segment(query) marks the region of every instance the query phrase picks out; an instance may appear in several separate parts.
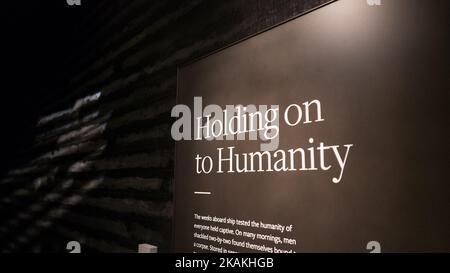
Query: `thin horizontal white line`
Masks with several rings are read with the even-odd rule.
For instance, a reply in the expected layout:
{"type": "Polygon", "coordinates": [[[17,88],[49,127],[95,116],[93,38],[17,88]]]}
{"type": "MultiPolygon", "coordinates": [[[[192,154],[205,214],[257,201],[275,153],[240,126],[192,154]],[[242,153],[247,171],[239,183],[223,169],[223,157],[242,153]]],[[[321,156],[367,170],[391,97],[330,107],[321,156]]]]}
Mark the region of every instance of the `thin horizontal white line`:
{"type": "Polygon", "coordinates": [[[210,192],[205,192],[195,191],[194,194],[205,195],[209,195],[212,193],[210,192]]]}

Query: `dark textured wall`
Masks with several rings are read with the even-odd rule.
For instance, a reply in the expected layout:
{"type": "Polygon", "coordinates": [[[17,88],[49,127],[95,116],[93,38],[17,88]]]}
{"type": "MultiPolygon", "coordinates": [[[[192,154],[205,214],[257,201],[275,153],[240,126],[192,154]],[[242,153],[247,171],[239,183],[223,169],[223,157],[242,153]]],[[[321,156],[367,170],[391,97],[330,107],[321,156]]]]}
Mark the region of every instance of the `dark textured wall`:
{"type": "Polygon", "coordinates": [[[77,47],[67,58],[64,69],[67,73],[66,86],[60,96],[51,99],[38,122],[34,147],[28,154],[28,163],[9,172],[1,181],[0,206],[1,215],[0,248],[2,252],[31,251],[65,251],[66,243],[72,240],[80,241],[83,251],[120,252],[136,252],[138,243],[149,243],[159,246],[161,252],[170,251],[172,229],[174,144],[170,137],[170,109],[175,104],[177,67],[181,65],[327,2],[323,0],[253,0],[209,1],[205,0],[179,1],[102,1],[95,3],[95,8],[85,15],[74,35],[77,47]]]}

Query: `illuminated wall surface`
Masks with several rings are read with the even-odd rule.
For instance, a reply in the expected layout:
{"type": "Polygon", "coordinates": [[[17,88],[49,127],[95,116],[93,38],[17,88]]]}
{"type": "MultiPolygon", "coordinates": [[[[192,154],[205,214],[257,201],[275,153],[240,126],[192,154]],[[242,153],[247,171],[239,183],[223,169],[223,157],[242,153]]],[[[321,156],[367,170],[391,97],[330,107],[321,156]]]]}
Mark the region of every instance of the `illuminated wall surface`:
{"type": "Polygon", "coordinates": [[[159,251],[240,251],[357,251],[450,251],[450,188],[446,174],[448,166],[449,70],[449,1],[381,1],[381,5],[368,5],[379,1],[340,0],[327,5],[220,51],[215,51],[324,4],[328,1],[255,1],[244,1],[126,2],[100,2],[101,14],[89,14],[104,23],[99,27],[85,26],[91,33],[77,63],[80,72],[73,76],[66,93],[37,123],[38,134],[28,163],[9,172],[0,183],[0,248],[2,252],[66,251],[67,241],[79,241],[83,252],[136,252],[138,244],[146,243],[158,246],[159,251]],[[279,142],[275,150],[304,149],[305,157],[290,169],[293,160],[263,166],[262,172],[227,173],[230,164],[223,165],[224,173],[218,173],[218,148],[228,156],[231,150],[243,160],[246,155],[260,150],[261,140],[217,141],[173,141],[171,137],[171,110],[178,102],[194,108],[194,96],[203,96],[203,105],[279,105],[281,114],[292,103],[298,104],[304,115],[296,126],[288,126],[280,116],[279,142]],[[208,174],[196,172],[196,155],[211,157],[215,165],[208,174]],[[284,171],[268,171],[284,165],[284,171]],[[312,122],[304,122],[308,111],[312,122]]]}

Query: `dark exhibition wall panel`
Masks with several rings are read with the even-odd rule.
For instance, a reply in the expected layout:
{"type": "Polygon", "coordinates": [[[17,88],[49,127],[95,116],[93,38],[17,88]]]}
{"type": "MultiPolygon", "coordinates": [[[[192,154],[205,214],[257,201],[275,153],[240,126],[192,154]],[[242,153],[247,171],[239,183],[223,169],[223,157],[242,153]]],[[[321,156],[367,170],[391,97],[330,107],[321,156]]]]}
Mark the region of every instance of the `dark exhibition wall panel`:
{"type": "Polygon", "coordinates": [[[450,219],[447,215],[450,207],[450,189],[446,172],[449,150],[446,146],[449,116],[449,46],[448,33],[440,29],[448,19],[448,5],[428,7],[421,1],[385,1],[382,7],[375,8],[360,0],[340,0],[183,67],[179,69],[177,103],[189,106],[190,111],[179,106],[171,113],[179,117],[172,130],[172,136],[179,131],[183,140],[176,143],[175,194],[175,250],[183,252],[347,252],[365,252],[369,249],[386,252],[437,252],[450,250],[450,219]]]}
{"type": "MultiPolygon", "coordinates": [[[[119,252],[136,252],[138,243],[156,244],[161,252],[170,251],[172,237],[174,144],[170,137],[170,109],[175,103],[177,67],[183,63],[191,61],[322,4],[324,0],[286,1],[257,0],[243,1],[154,1],[138,0],[133,1],[89,1],[89,9],[79,13],[79,21],[71,34],[77,45],[64,60],[67,78],[57,80],[64,82],[64,88],[53,93],[39,111],[41,116],[37,122],[34,146],[22,155],[23,164],[6,173],[1,181],[0,202],[1,215],[0,244],[2,252],[32,252],[46,251],[65,252],[67,241],[78,240],[84,251],[119,252]]],[[[71,6],[64,7],[63,11],[70,15],[71,9],[82,8],[87,4],[82,2],[81,7],[71,6]]]]}

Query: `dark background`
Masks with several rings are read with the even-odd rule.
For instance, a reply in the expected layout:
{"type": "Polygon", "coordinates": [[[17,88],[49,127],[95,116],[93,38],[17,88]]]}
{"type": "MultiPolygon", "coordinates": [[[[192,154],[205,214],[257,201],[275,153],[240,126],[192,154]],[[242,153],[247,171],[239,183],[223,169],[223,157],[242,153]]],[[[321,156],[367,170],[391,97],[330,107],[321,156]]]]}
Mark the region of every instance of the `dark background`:
{"type": "Polygon", "coordinates": [[[4,174],[0,186],[0,252],[64,252],[67,241],[76,240],[82,244],[82,251],[109,252],[135,252],[139,243],[150,243],[158,246],[160,251],[169,251],[172,237],[173,163],[174,145],[169,136],[170,110],[175,102],[177,67],[322,4],[325,0],[172,1],[118,0],[81,1],[82,6],[68,6],[64,0],[46,1],[9,1],[2,4],[2,92],[0,120],[2,127],[1,139],[2,163],[0,171],[4,174]],[[40,126],[35,126],[40,117],[62,111],[66,113],[40,126]],[[100,91],[102,95],[99,100],[75,105],[80,99],[100,91]]]}
{"type": "Polygon", "coordinates": [[[73,70],[70,64],[74,57],[78,54],[77,49],[86,35],[82,28],[82,23],[88,13],[92,11],[95,6],[95,1],[84,1],[82,6],[69,6],[63,0],[27,1],[5,1],[2,5],[1,27],[2,31],[2,73],[3,89],[1,103],[0,121],[2,125],[2,130],[0,146],[2,152],[0,170],[1,174],[25,160],[33,140],[34,127],[38,117],[46,111],[56,99],[64,95],[64,89],[73,70]]]}

